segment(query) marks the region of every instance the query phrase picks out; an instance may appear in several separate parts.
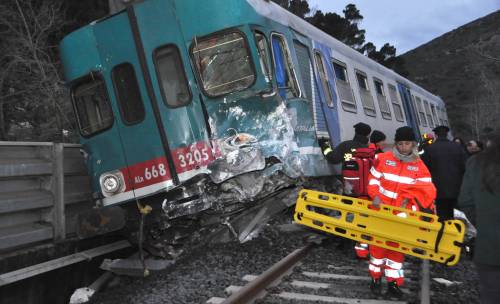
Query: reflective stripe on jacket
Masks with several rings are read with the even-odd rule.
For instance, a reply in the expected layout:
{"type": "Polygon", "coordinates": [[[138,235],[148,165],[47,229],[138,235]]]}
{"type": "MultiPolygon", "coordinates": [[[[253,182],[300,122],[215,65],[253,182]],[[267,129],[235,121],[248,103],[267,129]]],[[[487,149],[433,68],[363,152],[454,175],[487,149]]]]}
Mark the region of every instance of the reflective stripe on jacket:
{"type": "Polygon", "coordinates": [[[413,207],[429,209],[434,209],[434,200],[436,197],[436,189],[433,184],[429,171],[423,162],[419,158],[412,162],[403,162],[394,156],[391,150],[387,152],[378,154],[375,157],[374,165],[370,172],[368,190],[368,194],[373,199],[376,195],[381,199],[382,203],[400,207],[406,198],[409,202],[407,208],[413,207]]]}

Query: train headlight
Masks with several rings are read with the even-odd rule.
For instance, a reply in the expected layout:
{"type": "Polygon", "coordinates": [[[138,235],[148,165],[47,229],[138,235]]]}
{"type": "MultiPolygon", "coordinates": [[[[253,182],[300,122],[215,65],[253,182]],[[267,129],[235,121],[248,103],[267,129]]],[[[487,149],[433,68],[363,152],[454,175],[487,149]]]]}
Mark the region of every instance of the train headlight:
{"type": "Polygon", "coordinates": [[[114,172],[111,172],[102,174],[100,178],[100,185],[102,192],[105,197],[108,197],[114,195],[118,193],[123,192],[124,188],[124,179],[122,173],[118,171],[114,172]]]}

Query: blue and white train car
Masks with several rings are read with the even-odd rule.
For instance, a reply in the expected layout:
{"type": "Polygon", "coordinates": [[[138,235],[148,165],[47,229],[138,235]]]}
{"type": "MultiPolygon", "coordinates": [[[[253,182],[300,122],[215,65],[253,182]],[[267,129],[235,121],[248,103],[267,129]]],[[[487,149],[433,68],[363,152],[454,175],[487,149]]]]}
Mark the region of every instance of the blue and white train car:
{"type": "MultiPolygon", "coordinates": [[[[316,73],[323,83],[321,97],[330,107],[323,107],[326,119],[331,121],[339,131],[332,131],[336,135],[332,138],[334,143],[352,138],[354,133],[353,125],[361,121],[367,123],[374,129],[383,131],[391,142],[397,128],[403,126],[411,126],[418,135],[425,133],[432,133],[432,129],[438,125],[448,125],[448,120],[445,105],[441,98],[429,92],[393,71],[363,55],[294,15],[267,1],[249,0],[258,13],[270,19],[287,26],[292,30],[302,34],[312,40],[315,54],[320,53],[322,58],[315,56],[316,73]],[[333,94],[324,94],[326,86],[333,94]],[[326,68],[326,75],[321,71],[322,67],[326,68]],[[327,84],[323,78],[327,78],[327,84]],[[340,133],[340,137],[335,136],[340,133]]],[[[322,100],[313,96],[315,104],[315,122],[320,115],[322,100]]],[[[320,123],[316,124],[319,136],[326,136],[324,125],[320,119],[320,123]]]]}

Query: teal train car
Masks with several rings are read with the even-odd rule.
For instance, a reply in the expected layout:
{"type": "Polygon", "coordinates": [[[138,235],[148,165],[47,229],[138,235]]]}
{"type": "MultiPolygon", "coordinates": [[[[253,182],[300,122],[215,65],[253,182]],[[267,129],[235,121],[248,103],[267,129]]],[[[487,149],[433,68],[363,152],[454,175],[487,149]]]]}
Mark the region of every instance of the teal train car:
{"type": "Polygon", "coordinates": [[[383,130],[391,139],[397,126],[410,125],[418,132],[429,132],[433,125],[448,124],[443,100],[348,47],[270,1],[262,0],[145,0],[128,2],[108,17],[94,22],[66,36],[59,46],[66,80],[70,90],[95,199],[100,206],[135,206],[135,201],[151,203],[170,219],[192,216],[208,209],[224,212],[266,196],[283,188],[334,175],[337,169],[328,164],[321,152],[319,142],[326,139],[334,145],[353,136],[352,125],[360,121],[368,122],[374,129],[383,130]]]}

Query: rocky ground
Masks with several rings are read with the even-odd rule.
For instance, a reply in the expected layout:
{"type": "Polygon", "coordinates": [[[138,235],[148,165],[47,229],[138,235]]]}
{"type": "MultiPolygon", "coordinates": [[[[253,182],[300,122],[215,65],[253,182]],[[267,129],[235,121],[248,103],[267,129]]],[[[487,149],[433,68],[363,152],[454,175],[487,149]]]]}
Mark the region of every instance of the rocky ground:
{"type": "MultiPolygon", "coordinates": [[[[277,228],[281,225],[290,222],[293,214],[289,211],[268,224],[259,237],[243,244],[235,242],[207,245],[181,257],[175,265],[166,270],[146,278],[135,278],[121,277],[119,281],[94,297],[92,303],[124,304],[131,303],[205,303],[211,296],[224,297],[224,290],[227,286],[241,283],[240,278],[245,274],[259,274],[294,250],[304,245],[306,233],[286,233],[277,228]]],[[[431,280],[432,303],[479,303],[478,298],[477,278],[474,267],[470,260],[462,259],[458,265],[453,267],[442,266],[431,262],[431,280]],[[443,278],[449,281],[459,282],[448,287],[432,280],[432,278],[443,278]]],[[[332,237],[322,245],[314,250],[314,260],[307,261],[307,267],[315,267],[318,271],[325,267],[324,272],[328,272],[328,265],[358,267],[353,275],[361,275],[359,263],[367,263],[356,261],[350,242],[343,247],[337,238],[332,237]]],[[[368,286],[357,286],[352,288],[353,296],[361,296],[368,291],[368,286]]],[[[409,275],[418,280],[418,267],[413,267],[409,275]]],[[[407,287],[415,294],[419,284],[415,282],[407,287]]],[[[417,303],[416,299],[408,299],[410,303],[417,303]]],[[[278,300],[275,303],[286,303],[278,300]]]]}
{"type": "Polygon", "coordinates": [[[457,265],[450,267],[435,263],[431,263],[431,297],[432,303],[479,303],[479,296],[478,277],[473,263],[470,259],[462,257],[461,261],[457,265]],[[435,281],[436,278],[443,278],[454,283],[449,286],[435,281]]]}

